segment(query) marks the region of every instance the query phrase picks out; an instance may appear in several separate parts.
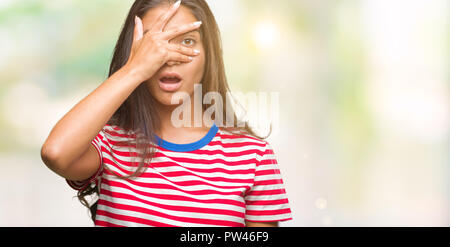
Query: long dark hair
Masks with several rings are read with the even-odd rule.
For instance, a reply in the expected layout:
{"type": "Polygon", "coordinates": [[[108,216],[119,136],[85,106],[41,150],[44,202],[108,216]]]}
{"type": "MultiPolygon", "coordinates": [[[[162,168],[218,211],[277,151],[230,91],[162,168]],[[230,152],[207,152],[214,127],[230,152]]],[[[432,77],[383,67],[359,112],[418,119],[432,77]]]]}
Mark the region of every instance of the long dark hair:
{"type": "MultiPolygon", "coordinates": [[[[149,149],[148,146],[155,142],[154,137],[155,130],[159,129],[160,123],[155,107],[155,101],[144,82],[138,86],[113,115],[107,124],[119,126],[122,129],[130,133],[135,133],[136,137],[132,144],[141,154],[139,163],[131,163],[137,167],[133,173],[125,176],[118,176],[122,179],[128,179],[136,177],[143,173],[154,154],[154,149],[149,149]]],[[[214,17],[208,5],[205,0],[183,0],[182,5],[190,9],[192,13],[202,24],[199,31],[201,35],[206,57],[204,74],[201,82],[202,86],[203,95],[209,92],[218,92],[222,97],[222,99],[229,99],[228,91],[230,92],[225,73],[222,51],[221,40],[219,29],[214,17]]],[[[109,71],[109,77],[123,67],[128,60],[133,40],[133,32],[135,24],[134,17],[138,16],[142,19],[147,11],[162,4],[173,4],[176,0],[136,0],[130,10],[123,26],[118,40],[115,47],[109,71]]],[[[249,134],[262,139],[267,138],[258,135],[252,130],[246,122],[239,122],[233,109],[226,109],[226,118],[231,112],[233,126],[224,128],[230,131],[249,134]]],[[[97,201],[91,205],[87,202],[86,197],[95,193],[99,195],[99,187],[92,185],[78,192],[77,196],[81,203],[89,209],[91,213],[91,218],[95,223],[95,218],[97,206],[97,201]]],[[[203,112],[207,109],[208,105],[203,104],[203,112]]],[[[130,142],[120,143],[130,146],[130,142]]],[[[107,130],[103,129],[107,133],[107,130]]]]}

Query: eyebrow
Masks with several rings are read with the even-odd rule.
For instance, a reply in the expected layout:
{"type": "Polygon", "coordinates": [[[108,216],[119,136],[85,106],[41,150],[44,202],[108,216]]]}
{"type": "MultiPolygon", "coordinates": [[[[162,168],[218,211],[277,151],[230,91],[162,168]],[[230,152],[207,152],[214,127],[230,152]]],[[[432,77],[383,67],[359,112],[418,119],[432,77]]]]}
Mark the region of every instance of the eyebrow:
{"type": "Polygon", "coordinates": [[[183,34],[181,35],[186,35],[191,34],[196,32],[197,33],[200,35],[200,32],[197,30],[193,30],[191,31],[183,34]]]}
{"type": "MultiPolygon", "coordinates": [[[[191,34],[192,33],[197,32],[200,36],[200,32],[197,30],[192,30],[192,31],[182,34],[183,35],[191,34]]],[[[143,34],[144,35],[149,31],[151,30],[148,29],[144,31],[143,34]]]]}

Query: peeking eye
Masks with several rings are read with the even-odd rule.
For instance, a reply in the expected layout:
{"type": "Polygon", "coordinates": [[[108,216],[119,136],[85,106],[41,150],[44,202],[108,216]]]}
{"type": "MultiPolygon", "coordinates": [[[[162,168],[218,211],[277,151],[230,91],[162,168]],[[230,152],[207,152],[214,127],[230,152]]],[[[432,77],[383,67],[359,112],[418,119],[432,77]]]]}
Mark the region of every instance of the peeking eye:
{"type": "Polygon", "coordinates": [[[188,46],[193,46],[195,44],[195,40],[188,38],[186,40],[185,38],[182,42],[183,45],[188,46]]]}

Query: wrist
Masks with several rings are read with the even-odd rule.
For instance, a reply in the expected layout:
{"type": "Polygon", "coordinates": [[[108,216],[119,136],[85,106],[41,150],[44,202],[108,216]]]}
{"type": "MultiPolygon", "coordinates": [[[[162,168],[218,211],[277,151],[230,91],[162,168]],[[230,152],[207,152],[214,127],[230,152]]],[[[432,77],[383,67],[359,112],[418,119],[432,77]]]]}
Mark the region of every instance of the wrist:
{"type": "Polygon", "coordinates": [[[145,78],[143,78],[142,74],[139,70],[132,66],[130,66],[126,64],[120,70],[126,77],[133,81],[137,83],[140,83],[147,79],[145,78]]]}

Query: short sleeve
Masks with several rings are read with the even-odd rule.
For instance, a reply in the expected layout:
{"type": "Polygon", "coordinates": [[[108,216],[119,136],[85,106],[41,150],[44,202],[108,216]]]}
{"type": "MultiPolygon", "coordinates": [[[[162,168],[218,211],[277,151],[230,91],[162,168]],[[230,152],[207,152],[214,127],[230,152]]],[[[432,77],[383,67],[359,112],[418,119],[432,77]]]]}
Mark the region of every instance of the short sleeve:
{"type": "Polygon", "coordinates": [[[286,191],[276,158],[272,148],[267,141],[262,155],[259,155],[260,159],[255,170],[255,176],[253,185],[244,197],[246,206],[245,220],[259,222],[267,222],[293,220],[286,191]]]}
{"type": "Polygon", "coordinates": [[[105,146],[106,138],[104,133],[102,129],[100,131],[95,138],[91,141],[91,145],[93,145],[97,151],[101,163],[95,174],[91,176],[91,177],[87,179],[82,181],[78,181],[70,180],[66,179],[66,181],[69,185],[69,186],[75,190],[82,190],[86,188],[90,184],[99,182],[100,177],[103,170],[103,163],[102,146],[105,146]]]}

